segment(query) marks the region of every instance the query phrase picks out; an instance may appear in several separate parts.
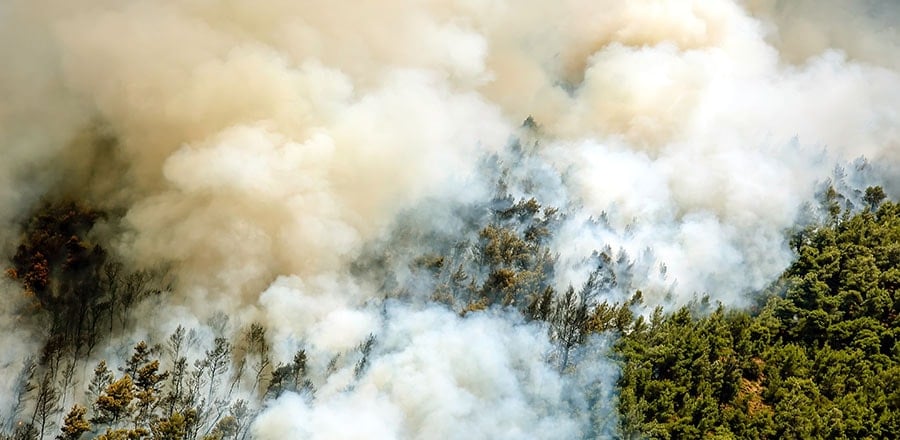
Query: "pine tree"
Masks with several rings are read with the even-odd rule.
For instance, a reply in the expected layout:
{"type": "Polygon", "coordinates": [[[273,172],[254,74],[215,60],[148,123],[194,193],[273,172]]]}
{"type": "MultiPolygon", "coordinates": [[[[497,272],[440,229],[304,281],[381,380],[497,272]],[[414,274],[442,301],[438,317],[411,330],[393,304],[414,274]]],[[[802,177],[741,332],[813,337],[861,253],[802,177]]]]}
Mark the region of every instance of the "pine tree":
{"type": "Polygon", "coordinates": [[[95,411],[95,416],[90,421],[95,424],[101,424],[114,425],[129,414],[129,407],[134,397],[134,384],[130,375],[124,375],[122,378],[110,384],[96,401],[94,405],[95,411]]]}
{"type": "Polygon", "coordinates": [[[81,436],[83,434],[91,429],[91,425],[85,417],[86,412],[86,408],[75,403],[64,419],[64,423],[61,429],[62,434],[56,438],[63,440],[78,440],[81,436]]]}
{"type": "MultiPolygon", "coordinates": [[[[93,376],[85,393],[86,393],[89,402],[95,402],[103,393],[112,382],[114,378],[112,371],[108,368],[105,360],[101,360],[95,368],[93,376]]],[[[96,407],[93,408],[96,412],[96,407]]]]}

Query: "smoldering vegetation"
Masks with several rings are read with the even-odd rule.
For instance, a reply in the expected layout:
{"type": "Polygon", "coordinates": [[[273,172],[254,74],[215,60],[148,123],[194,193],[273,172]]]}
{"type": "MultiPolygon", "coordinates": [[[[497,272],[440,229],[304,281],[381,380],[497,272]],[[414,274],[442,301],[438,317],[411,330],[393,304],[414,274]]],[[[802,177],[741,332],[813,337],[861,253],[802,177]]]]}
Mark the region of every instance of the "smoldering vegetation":
{"type": "MultiPolygon", "coordinates": [[[[769,312],[788,323],[788,308],[767,305],[770,298],[800,295],[786,272],[812,238],[899,197],[900,48],[890,18],[899,16],[893,2],[793,2],[774,1],[379,2],[12,0],[0,5],[0,243],[8,275],[0,282],[0,420],[5,438],[597,438],[694,431],[700,407],[652,405],[640,399],[666,389],[673,356],[648,373],[628,363],[645,355],[633,347],[667,340],[661,332],[716,315],[716,306],[769,312]]],[[[694,358],[726,391],[709,398],[731,408],[780,403],[771,374],[757,360],[777,365],[784,356],[741,348],[694,358]],[[772,390],[770,393],[734,393],[736,382],[772,390]]],[[[776,330],[764,339],[774,346],[789,341],[811,347],[820,343],[776,330]]],[[[779,430],[758,419],[733,434],[771,436],[779,430]]],[[[864,346],[866,355],[892,356],[890,339],[864,346]]],[[[710,388],[680,383],[672,393],[685,399],[710,388]]],[[[826,310],[823,332],[852,315],[826,310]]],[[[854,345],[836,326],[834,341],[854,345]]],[[[890,273],[891,259],[878,262],[880,273],[890,273]]]]}
{"type": "Polygon", "coordinates": [[[557,295],[556,259],[549,246],[564,216],[557,207],[542,207],[535,197],[516,200],[508,191],[531,177],[511,178],[506,162],[531,160],[516,141],[501,155],[486,156],[475,176],[496,178],[492,198],[458,203],[445,216],[462,227],[452,231],[432,222],[408,218],[433,210],[428,202],[403,214],[382,240],[372,241],[351,265],[346,279],[308,282],[296,276],[278,278],[261,296],[260,302],[280,310],[271,316],[276,325],[237,322],[221,311],[202,321],[187,316],[160,323],[144,322],[141,315],[161,306],[173,308],[175,281],[167,264],[151,269],[135,269],[123,257],[106,251],[105,224],[116,219],[72,201],[41,202],[28,222],[7,277],[21,285],[27,302],[19,312],[34,332],[48,335],[40,357],[27,359],[18,377],[10,384],[11,406],[4,425],[10,438],[42,438],[61,431],[68,439],[86,435],[167,438],[236,438],[293,435],[322,438],[377,435],[422,437],[436,430],[460,437],[487,435],[500,438],[578,436],[617,432],[613,393],[616,370],[605,358],[609,351],[609,330],[625,331],[635,318],[632,309],[643,302],[639,291],[628,303],[611,302],[631,288],[629,274],[634,265],[622,252],[615,262],[608,249],[583,257],[588,280],[557,295]],[[383,294],[355,307],[317,296],[322,289],[365,289],[383,294]],[[369,416],[352,429],[345,426],[345,411],[361,411],[369,416]],[[454,426],[465,418],[467,426],[454,426]]]}
{"type": "MultiPolygon", "coordinates": [[[[215,438],[282,437],[424,437],[439,431],[451,437],[487,436],[501,438],[616,437],[640,429],[636,419],[619,420],[616,393],[619,371],[611,344],[623,334],[629,343],[661,325],[663,306],[678,306],[677,284],[649,248],[636,257],[607,245],[576,260],[562,260],[555,247],[570,221],[611,236],[628,237],[629,231],[616,231],[605,215],[584,220],[577,199],[558,207],[543,204],[537,197],[559,201],[567,180],[535,155],[536,128],[530,119],[505,149],[483,158],[466,186],[491,188],[475,197],[425,200],[401,213],[380,239],[371,241],[350,265],[345,279],[279,277],[260,297],[261,304],[273,307],[272,324],[256,321],[245,324],[220,311],[202,321],[183,308],[174,307],[176,282],[168,265],[137,269],[120,255],[107,251],[111,215],[72,201],[41,201],[25,225],[7,277],[23,287],[18,313],[26,330],[45,335],[40,356],[27,358],[18,376],[7,384],[13,397],[4,424],[8,438],[81,437],[215,438]],[[322,291],[377,291],[381,296],[356,305],[321,296],[322,291]],[[182,314],[159,324],[144,320],[161,307],[182,314]],[[351,412],[366,415],[350,427],[345,417],[351,412]]],[[[854,183],[868,180],[875,169],[865,161],[856,161],[820,182],[816,198],[803,208],[791,244],[800,252],[805,235],[821,226],[846,221],[852,213],[876,209],[886,196],[880,187],[858,188],[854,183]]],[[[698,317],[713,311],[709,294],[697,292],[686,304],[698,317]]],[[[779,292],[777,282],[766,292],[750,292],[757,303],[779,292]]]]}

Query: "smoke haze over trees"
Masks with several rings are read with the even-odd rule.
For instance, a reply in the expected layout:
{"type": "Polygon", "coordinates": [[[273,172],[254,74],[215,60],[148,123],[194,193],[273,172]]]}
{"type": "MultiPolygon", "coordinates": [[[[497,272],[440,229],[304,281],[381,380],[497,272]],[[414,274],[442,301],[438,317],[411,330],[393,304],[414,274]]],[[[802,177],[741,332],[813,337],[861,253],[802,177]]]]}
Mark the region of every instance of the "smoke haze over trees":
{"type": "Polygon", "coordinates": [[[900,167],[900,6],[890,1],[657,0],[653,1],[384,2],[9,0],[0,5],[0,245],[5,262],[0,287],[0,439],[548,438],[840,438],[887,437],[898,431],[897,361],[900,167]]]}

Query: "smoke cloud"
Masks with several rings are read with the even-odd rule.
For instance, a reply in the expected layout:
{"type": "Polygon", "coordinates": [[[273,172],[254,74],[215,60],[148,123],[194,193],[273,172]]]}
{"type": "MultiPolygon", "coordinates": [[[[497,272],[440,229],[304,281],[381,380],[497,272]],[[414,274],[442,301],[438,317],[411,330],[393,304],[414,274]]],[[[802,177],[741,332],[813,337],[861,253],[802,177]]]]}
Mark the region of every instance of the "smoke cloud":
{"type": "MultiPolygon", "coordinates": [[[[353,332],[352,325],[340,326],[339,321],[377,323],[374,333],[380,342],[367,372],[349,393],[345,391],[350,383],[349,372],[333,374],[327,384],[318,391],[314,406],[298,394],[288,394],[279,399],[257,422],[256,433],[261,438],[305,437],[310,438],[431,438],[436,435],[452,438],[576,438],[582,436],[584,403],[570,400],[578,395],[543,358],[552,348],[543,329],[524,325],[516,316],[490,313],[462,319],[449,310],[435,307],[417,310],[390,303],[382,317],[352,316],[360,312],[345,311],[333,312],[323,322],[329,329],[340,328],[353,332]],[[347,414],[360,414],[348,424],[347,414]]],[[[334,347],[333,337],[313,328],[309,340],[312,347],[334,347]]],[[[304,325],[299,324],[293,329],[302,333],[304,325]]]]}
{"type": "MultiPolygon", "coordinates": [[[[510,179],[514,196],[536,195],[568,212],[551,246],[559,261],[558,290],[585,282],[584,257],[606,246],[626,252],[643,270],[629,287],[643,288],[650,304],[683,304],[699,293],[738,306],[778,276],[793,257],[784,237],[835,167],[864,156],[873,165],[858,183],[882,185],[893,198],[900,197],[900,52],[895,24],[900,11],[895,2],[683,0],[649,1],[461,1],[383,2],[8,0],[0,8],[0,247],[11,257],[25,217],[42,196],[70,193],[123,212],[120,222],[97,228],[133,266],[170,263],[178,277],[168,301],[136,309],[149,317],[115,345],[144,337],[164,337],[182,320],[203,323],[216,311],[227,313],[238,327],[257,320],[270,327],[278,361],[285,362],[302,346],[314,353],[320,375],[328,359],[377,336],[368,366],[356,379],[350,364],[328,379],[315,398],[290,392],[270,403],[253,426],[257,438],[573,438],[608,432],[616,421],[592,422],[585,386],[611,387],[616,377],[600,340],[571,373],[561,373],[545,361],[553,348],[546,329],[510,311],[491,310],[462,317],[439,305],[384,301],[385,292],[352,275],[348,265],[403,216],[432,202],[473,200],[488,195],[493,182],[477,174],[481,158],[501,151],[511,136],[531,136],[528,179],[510,179]],[[538,126],[527,134],[516,130],[529,115],[538,126]]],[[[42,334],[20,327],[20,287],[4,280],[0,328],[6,350],[0,359],[1,395],[10,396],[25,355],[38,351],[42,334]]],[[[456,229],[461,221],[437,209],[416,217],[431,228],[456,229]]],[[[622,287],[611,299],[633,293],[622,287]]]]}

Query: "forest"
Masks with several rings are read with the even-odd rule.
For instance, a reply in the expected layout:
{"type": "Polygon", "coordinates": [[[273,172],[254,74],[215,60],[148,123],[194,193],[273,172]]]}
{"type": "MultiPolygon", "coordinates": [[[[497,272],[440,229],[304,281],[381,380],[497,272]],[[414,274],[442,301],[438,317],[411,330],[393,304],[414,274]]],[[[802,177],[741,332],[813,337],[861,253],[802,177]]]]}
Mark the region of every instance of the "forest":
{"type": "Polygon", "coordinates": [[[365,2],[340,0],[0,0],[0,405],[0,440],[235,440],[878,439],[900,437],[900,8],[898,0],[450,0],[365,2]]]}
{"type": "MultiPolygon", "coordinates": [[[[583,344],[595,335],[615,336],[611,356],[621,372],[615,384],[616,427],[611,436],[622,438],[888,438],[900,431],[900,339],[897,320],[900,304],[900,205],[888,200],[880,187],[868,187],[864,195],[865,206],[850,209],[846,200],[829,185],[821,197],[823,220],[792,232],[790,243],[797,257],[778,280],[756,295],[752,308],[728,307],[702,296],[674,310],[646,306],[641,290],[635,290],[626,301],[610,302],[605,292],[632,284],[634,262],[609,248],[594,252],[583,261],[591,270],[584,284],[557,292],[552,282],[557,260],[547,245],[564,213],[533,198],[516,199],[507,194],[501,177],[496,196],[482,205],[466,207],[469,231],[455,237],[399,225],[385,243],[375,243],[356,263],[357,276],[374,278],[391,297],[412,299],[409,286],[428,286],[431,301],[445,304],[464,319],[494,308],[509,309],[542,326],[557,347],[545,360],[565,375],[578,370],[583,344]],[[430,244],[411,261],[390,261],[405,244],[430,244]],[[397,264],[406,264],[416,281],[398,282],[393,271],[397,264]]],[[[48,338],[39,356],[28,360],[17,381],[17,405],[3,421],[3,439],[249,439],[252,422],[266,402],[290,391],[314,402],[317,388],[339,369],[350,368],[357,379],[366,373],[369,354],[378,341],[373,334],[352,351],[330,358],[326,371],[311,372],[305,350],[298,351],[290,362],[275,363],[268,329],[260,322],[237,328],[221,313],[206,323],[214,337],[202,339],[195,329],[180,326],[164,341],[137,341],[131,349],[104,360],[95,350],[127,330],[134,304],[165,296],[172,281],[164,267],[131,271],[91,236],[92,226],[108,214],[74,201],[44,203],[23,227],[22,240],[6,274],[29,296],[22,311],[46,326],[48,338]],[[199,357],[188,348],[212,340],[199,357]],[[79,371],[91,370],[87,382],[79,383],[79,371]]]]}
{"type": "Polygon", "coordinates": [[[648,322],[633,323],[616,347],[624,371],[619,383],[623,433],[625,437],[688,438],[893,438],[900,429],[900,389],[897,385],[900,350],[898,327],[900,259],[900,205],[884,201],[880,187],[866,190],[869,207],[854,216],[836,209],[829,224],[812,226],[798,232],[792,241],[799,257],[759,301],[759,305],[750,311],[699,303],[665,314],[657,310],[648,322]]]}

